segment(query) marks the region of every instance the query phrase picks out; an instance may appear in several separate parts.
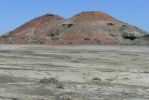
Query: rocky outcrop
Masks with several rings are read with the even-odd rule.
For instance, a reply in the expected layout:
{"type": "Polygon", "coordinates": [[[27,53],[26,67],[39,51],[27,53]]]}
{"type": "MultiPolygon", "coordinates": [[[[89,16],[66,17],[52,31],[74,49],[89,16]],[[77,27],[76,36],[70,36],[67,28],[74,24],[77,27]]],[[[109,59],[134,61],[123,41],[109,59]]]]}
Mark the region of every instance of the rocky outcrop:
{"type": "Polygon", "coordinates": [[[83,12],[79,13],[68,19],[65,19],[57,15],[49,14],[42,16],[32,20],[18,28],[12,31],[5,34],[1,37],[0,42],[14,44],[47,44],[51,45],[72,44],[136,44],[149,43],[147,42],[140,42],[143,41],[149,41],[149,40],[145,38],[148,37],[148,33],[136,27],[120,21],[102,12],[96,11],[90,11],[86,12],[83,12]]]}

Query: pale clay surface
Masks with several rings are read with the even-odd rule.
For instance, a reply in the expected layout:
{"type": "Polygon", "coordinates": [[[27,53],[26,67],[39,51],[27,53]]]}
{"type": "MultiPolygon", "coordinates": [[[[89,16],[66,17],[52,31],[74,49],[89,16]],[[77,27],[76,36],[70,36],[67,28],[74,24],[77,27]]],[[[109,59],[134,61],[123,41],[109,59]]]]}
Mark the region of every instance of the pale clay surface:
{"type": "Polygon", "coordinates": [[[1,45],[0,48],[0,100],[149,100],[149,47],[145,46],[110,46],[98,45],[90,46],[92,45],[80,46],[52,46],[30,45],[1,45]],[[40,80],[46,78],[54,78],[58,80],[64,84],[63,88],[58,88],[53,85],[40,83],[40,80]]]}

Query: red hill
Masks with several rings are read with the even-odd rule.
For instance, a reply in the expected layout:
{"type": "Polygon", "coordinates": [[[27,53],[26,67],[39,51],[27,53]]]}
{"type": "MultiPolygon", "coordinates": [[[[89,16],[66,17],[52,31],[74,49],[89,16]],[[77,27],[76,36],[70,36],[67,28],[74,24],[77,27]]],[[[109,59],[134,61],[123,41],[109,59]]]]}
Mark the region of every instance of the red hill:
{"type": "Polygon", "coordinates": [[[0,39],[1,44],[2,43],[8,44],[46,44],[52,45],[73,44],[132,44],[139,43],[141,37],[141,41],[145,36],[145,41],[146,41],[148,37],[148,33],[136,27],[120,21],[114,18],[109,15],[102,12],[96,11],[88,11],[86,12],[82,12],[68,19],[64,19],[64,18],[57,15],[51,14],[47,14],[40,17],[34,19],[28,22],[16,29],[3,35],[0,39]]]}

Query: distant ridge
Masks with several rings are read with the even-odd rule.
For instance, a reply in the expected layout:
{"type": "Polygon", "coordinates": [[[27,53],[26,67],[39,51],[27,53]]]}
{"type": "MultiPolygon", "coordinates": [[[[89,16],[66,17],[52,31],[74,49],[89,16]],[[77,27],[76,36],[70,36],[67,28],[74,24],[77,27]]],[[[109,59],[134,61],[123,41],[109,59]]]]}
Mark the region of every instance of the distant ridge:
{"type": "Polygon", "coordinates": [[[5,34],[0,37],[0,43],[3,44],[37,44],[58,45],[79,44],[142,44],[144,45],[149,44],[149,34],[146,32],[136,27],[123,22],[118,20],[107,14],[99,11],[85,11],[87,12],[82,12],[73,16],[73,17],[66,19],[60,16],[53,14],[48,14],[38,17],[11,31],[5,34]]]}

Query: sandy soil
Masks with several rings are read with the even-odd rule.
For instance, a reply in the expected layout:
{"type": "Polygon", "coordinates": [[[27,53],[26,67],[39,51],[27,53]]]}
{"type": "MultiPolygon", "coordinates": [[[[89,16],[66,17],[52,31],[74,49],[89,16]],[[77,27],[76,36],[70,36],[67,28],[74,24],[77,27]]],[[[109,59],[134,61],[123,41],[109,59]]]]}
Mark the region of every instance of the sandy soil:
{"type": "Polygon", "coordinates": [[[149,47],[145,46],[92,46],[88,45],[84,46],[52,46],[28,45],[24,46],[20,45],[1,45],[0,48],[0,100],[149,100],[149,47]]]}

